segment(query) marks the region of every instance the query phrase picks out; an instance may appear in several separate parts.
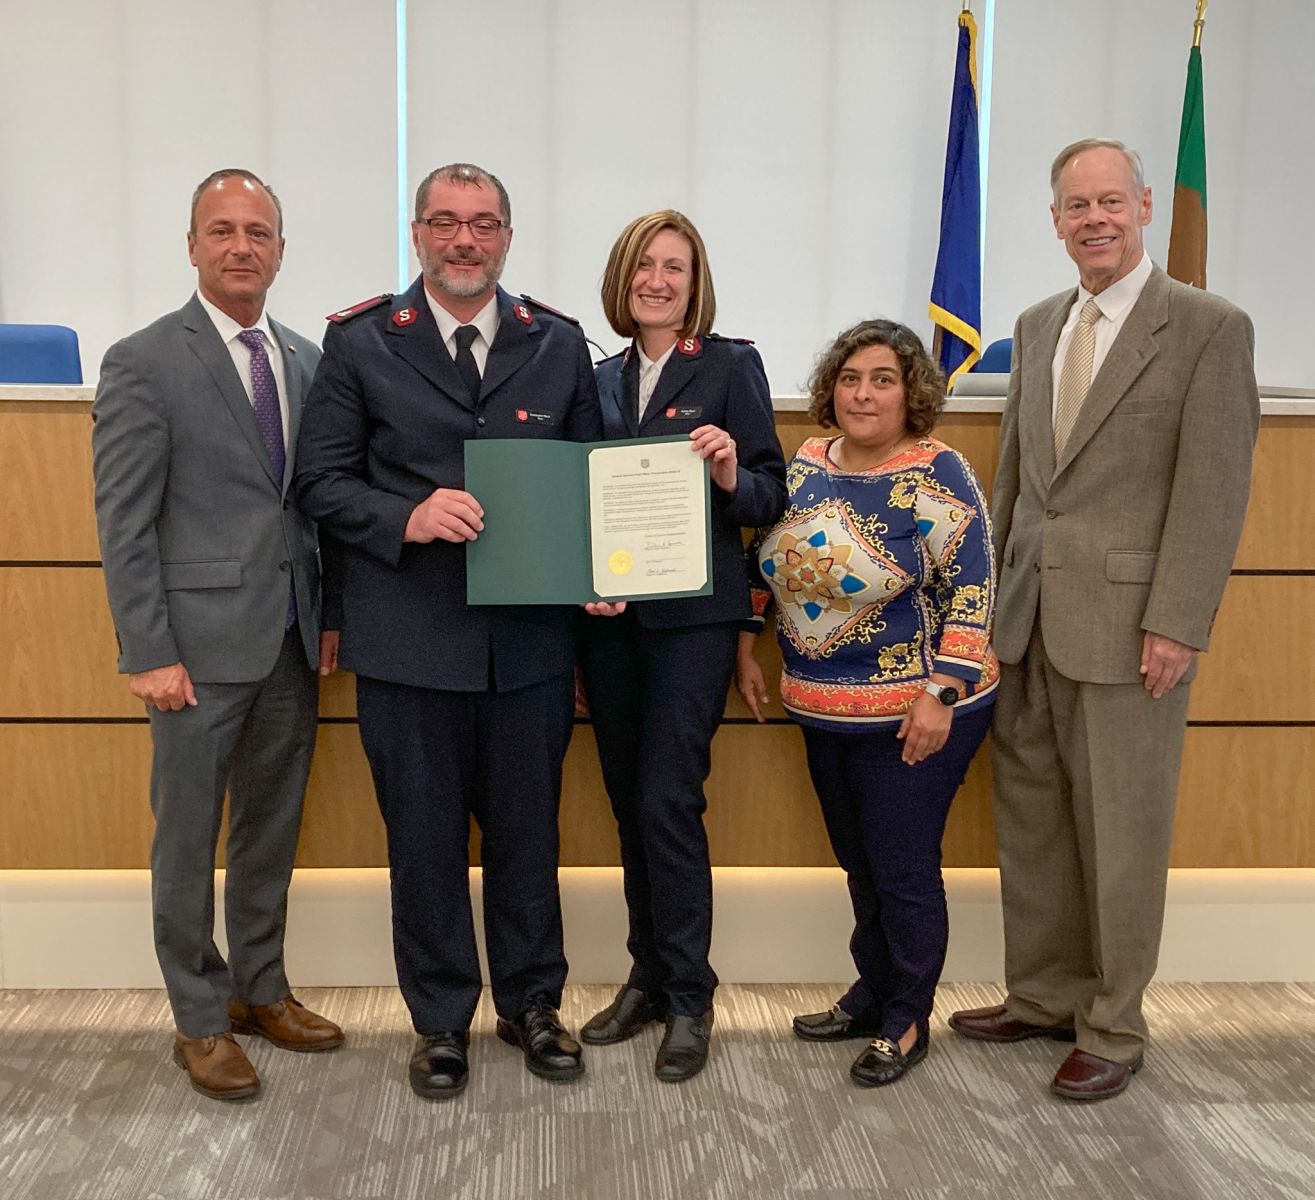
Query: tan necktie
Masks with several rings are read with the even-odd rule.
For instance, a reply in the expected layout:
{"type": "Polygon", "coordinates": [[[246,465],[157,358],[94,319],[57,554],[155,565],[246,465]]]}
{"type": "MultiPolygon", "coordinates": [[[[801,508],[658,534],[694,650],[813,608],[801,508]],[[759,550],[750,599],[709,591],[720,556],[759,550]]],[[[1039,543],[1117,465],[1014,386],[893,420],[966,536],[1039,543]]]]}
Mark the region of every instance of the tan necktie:
{"type": "Polygon", "coordinates": [[[1078,324],[1072,335],[1061,372],[1053,425],[1055,453],[1058,460],[1066,444],[1091,385],[1095,350],[1095,325],[1103,314],[1095,299],[1091,298],[1083,305],[1078,324]]]}

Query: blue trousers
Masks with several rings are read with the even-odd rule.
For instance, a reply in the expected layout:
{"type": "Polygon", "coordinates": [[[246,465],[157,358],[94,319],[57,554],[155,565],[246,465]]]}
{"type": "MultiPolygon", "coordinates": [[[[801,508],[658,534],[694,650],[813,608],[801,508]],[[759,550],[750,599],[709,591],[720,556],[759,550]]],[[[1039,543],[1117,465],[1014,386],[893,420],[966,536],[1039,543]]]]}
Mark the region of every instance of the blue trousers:
{"type": "Polygon", "coordinates": [[[387,831],[395,956],[400,987],[418,1034],[466,1030],[476,1009],[482,985],[469,892],[468,847],[471,814],[480,825],[484,920],[492,996],[498,1016],[513,1019],[537,999],[558,1006],[566,974],[557,874],[559,801],[562,767],[573,721],[573,677],[569,672],[511,692],[462,693],[409,686],[357,676],[359,728],[387,831]]]}
{"type": "Polygon", "coordinates": [[[723,713],[739,635],[735,624],[725,623],[664,630],[644,629],[629,612],[616,619],[593,619],[587,625],[582,647],[583,673],[604,781],[618,825],[629,923],[628,947],[633,963],[628,983],[656,999],[665,998],[673,1014],[699,1016],[710,1007],[717,978],[708,960],[712,925],[712,880],[703,815],[707,805],[702,786],[710,770],[710,745],[723,713]]]}
{"type": "Polygon", "coordinates": [[[896,724],[864,732],[835,732],[803,726],[809,769],[837,861],[846,872],[855,918],[850,947],[859,978],[839,1003],[845,1012],[894,1041],[913,1024],[923,1025],[929,1017],[948,945],[948,917],[941,871],[941,843],[951,803],[990,725],[992,703],[954,715],[946,746],[914,767],[902,763],[896,724]]]}

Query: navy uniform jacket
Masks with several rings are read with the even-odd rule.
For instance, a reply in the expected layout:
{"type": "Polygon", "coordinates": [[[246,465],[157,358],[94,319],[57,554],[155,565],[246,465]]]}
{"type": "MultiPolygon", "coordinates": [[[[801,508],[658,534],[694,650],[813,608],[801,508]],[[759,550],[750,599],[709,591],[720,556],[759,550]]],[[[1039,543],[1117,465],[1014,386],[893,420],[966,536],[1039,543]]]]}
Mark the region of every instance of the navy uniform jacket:
{"type": "Polygon", "coordinates": [[[464,488],[464,442],[476,438],[539,438],[592,441],[601,435],[595,383],[583,333],[573,322],[496,291],[500,322],[486,362],[479,402],[473,405],[453,360],[443,344],[418,279],[407,292],[331,322],[303,416],[294,484],[300,506],[335,537],[342,598],[340,665],[361,675],[405,685],[460,691],[508,691],[545,680],[572,666],[572,608],[560,606],[467,607],[465,543],[403,543],[405,527],[414,507],[438,488],[464,488]]]}
{"type": "Polygon", "coordinates": [[[605,436],[609,441],[636,437],[685,436],[700,425],[713,424],[728,432],[737,445],[738,485],[733,497],[712,484],[712,553],[714,592],[708,596],[634,603],[638,623],[649,628],[668,628],[742,620],[752,613],[741,527],[769,526],[779,518],[786,500],[785,467],[776,429],[767,380],[760,356],[751,344],[711,335],[680,340],[666,363],[642,421],[637,421],[639,354],[632,348],[597,365],[596,372],[605,436]]]}

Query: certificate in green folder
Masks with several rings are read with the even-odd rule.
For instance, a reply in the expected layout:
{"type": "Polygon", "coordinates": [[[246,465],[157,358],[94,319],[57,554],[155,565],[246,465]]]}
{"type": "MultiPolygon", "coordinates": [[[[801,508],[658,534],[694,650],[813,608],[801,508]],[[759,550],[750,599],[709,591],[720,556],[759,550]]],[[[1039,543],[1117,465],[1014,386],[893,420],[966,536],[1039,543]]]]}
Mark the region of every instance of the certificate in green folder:
{"type": "Polygon", "coordinates": [[[706,595],[712,591],[709,465],[693,452],[688,437],[583,443],[525,439],[472,440],[465,443],[465,487],[484,508],[484,530],[467,547],[467,600],[472,605],[566,604],[706,595]]]}

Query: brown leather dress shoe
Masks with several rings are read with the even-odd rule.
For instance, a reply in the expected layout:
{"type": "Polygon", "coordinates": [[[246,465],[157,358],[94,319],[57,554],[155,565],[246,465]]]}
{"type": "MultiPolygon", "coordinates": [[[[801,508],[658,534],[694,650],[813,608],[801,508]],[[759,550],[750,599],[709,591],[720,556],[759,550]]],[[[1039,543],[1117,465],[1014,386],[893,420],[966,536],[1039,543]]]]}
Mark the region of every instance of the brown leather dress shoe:
{"type": "Polygon", "coordinates": [[[1120,1094],[1127,1088],[1132,1076],[1143,1065],[1143,1056],[1139,1054],[1133,1061],[1126,1063],[1115,1062],[1075,1048],[1060,1067],[1051,1084],[1051,1092],[1064,1098],[1077,1101],[1093,1101],[1111,1098],[1120,1094]]]}
{"type": "Polygon", "coordinates": [[[238,1001],[230,1001],[229,1014],[233,1032],[262,1036],[280,1049],[302,1052],[314,1052],[335,1049],[344,1043],[345,1037],[340,1027],[323,1017],[310,1011],[289,994],[284,1000],[268,1005],[251,1005],[238,1001]]]}
{"type": "Polygon", "coordinates": [[[952,1014],[948,1022],[949,1026],[963,1036],[977,1040],[1002,1043],[1018,1042],[1032,1038],[1046,1037],[1058,1041],[1076,1041],[1076,1034],[1071,1026],[1052,1026],[1032,1024],[1013,1017],[1002,1004],[976,1009],[959,1011],[952,1014]]]}
{"type": "Polygon", "coordinates": [[[174,1054],[176,1064],[187,1071],[193,1088],[207,1097],[222,1100],[236,1100],[256,1094],[261,1082],[244,1052],[229,1033],[201,1038],[190,1038],[176,1031],[174,1054]]]}

